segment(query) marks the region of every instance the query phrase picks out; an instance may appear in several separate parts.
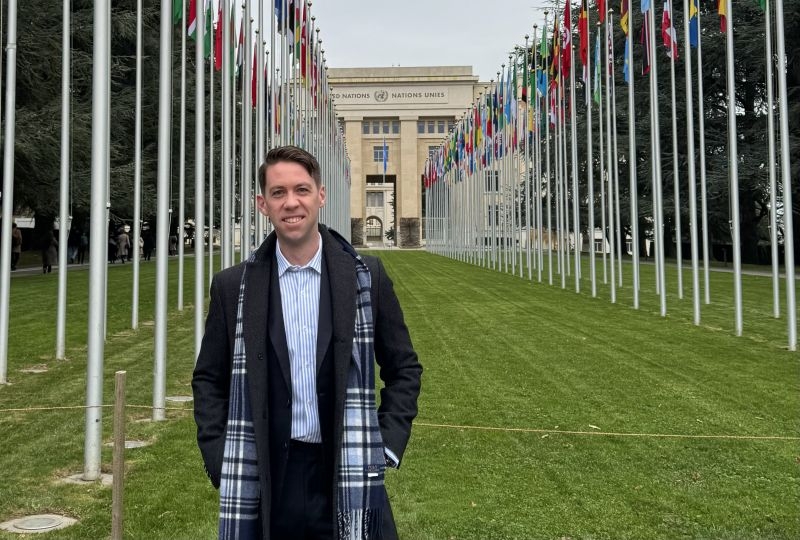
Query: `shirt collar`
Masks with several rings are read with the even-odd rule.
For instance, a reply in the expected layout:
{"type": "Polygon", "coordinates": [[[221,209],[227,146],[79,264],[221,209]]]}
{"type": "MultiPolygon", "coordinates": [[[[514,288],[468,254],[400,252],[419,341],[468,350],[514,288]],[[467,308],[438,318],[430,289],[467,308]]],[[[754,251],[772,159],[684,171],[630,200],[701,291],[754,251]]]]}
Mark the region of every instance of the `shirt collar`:
{"type": "Polygon", "coordinates": [[[306,269],[312,269],[321,275],[322,239],[318,232],[319,238],[319,242],[317,251],[308,263],[305,266],[293,265],[286,259],[281,250],[280,243],[276,238],[276,254],[278,266],[278,274],[280,278],[288,271],[298,271],[306,269]]]}

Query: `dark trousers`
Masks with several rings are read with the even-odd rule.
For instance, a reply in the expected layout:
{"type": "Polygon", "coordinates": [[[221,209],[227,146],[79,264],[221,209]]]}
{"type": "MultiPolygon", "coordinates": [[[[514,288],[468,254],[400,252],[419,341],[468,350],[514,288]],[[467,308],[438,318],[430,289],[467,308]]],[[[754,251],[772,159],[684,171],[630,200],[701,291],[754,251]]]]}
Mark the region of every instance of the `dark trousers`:
{"type": "Polygon", "coordinates": [[[329,540],[334,538],[333,524],[332,483],[332,473],[326,469],[322,444],[313,444],[291,441],[287,466],[281,493],[274,493],[271,514],[271,539],[276,540],[329,540]]]}

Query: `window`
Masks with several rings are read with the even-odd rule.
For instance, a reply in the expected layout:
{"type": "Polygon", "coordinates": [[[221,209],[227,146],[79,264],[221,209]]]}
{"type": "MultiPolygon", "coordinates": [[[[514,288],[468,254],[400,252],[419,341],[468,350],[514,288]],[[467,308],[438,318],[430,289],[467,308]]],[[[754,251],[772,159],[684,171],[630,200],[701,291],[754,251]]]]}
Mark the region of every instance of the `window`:
{"type": "Polygon", "coordinates": [[[454,127],[454,120],[448,120],[448,132],[452,131],[454,127]]]}
{"type": "MultiPolygon", "coordinates": [[[[377,163],[383,163],[383,154],[384,148],[381,144],[381,146],[373,146],[373,161],[377,163]]],[[[389,150],[387,144],[386,151],[386,160],[388,164],[389,158],[389,150]]]]}
{"type": "Polygon", "coordinates": [[[601,253],[604,251],[603,240],[596,240],[594,241],[595,251],[597,253],[601,253]]]}
{"type": "Polygon", "coordinates": [[[382,234],[383,230],[381,221],[375,217],[371,217],[366,220],[366,236],[368,241],[382,241],[382,234]]]}
{"type": "Polygon", "coordinates": [[[366,206],[371,207],[382,208],[384,205],[384,193],[381,191],[368,191],[366,195],[367,195],[366,206]]]}
{"type": "Polygon", "coordinates": [[[417,122],[417,128],[418,134],[424,134],[425,132],[425,121],[421,120],[417,122]]]}
{"type": "Polygon", "coordinates": [[[388,120],[384,120],[382,123],[382,133],[387,134],[389,133],[389,129],[390,123],[388,120]]]}
{"type": "Polygon", "coordinates": [[[399,120],[393,120],[392,123],[392,133],[395,134],[399,134],[400,132],[400,124],[399,120]]]}
{"type": "Polygon", "coordinates": [[[495,193],[499,191],[499,171],[486,170],[485,173],[485,193],[495,193]]]}
{"type": "Polygon", "coordinates": [[[375,134],[379,134],[380,132],[380,122],[378,121],[373,121],[372,124],[372,133],[375,134]]]}
{"type": "Polygon", "coordinates": [[[430,119],[427,123],[427,133],[431,134],[436,132],[435,131],[435,121],[430,119]]]}
{"type": "Polygon", "coordinates": [[[439,120],[437,123],[438,133],[442,134],[445,133],[445,120],[439,120]]]}
{"type": "Polygon", "coordinates": [[[370,122],[368,121],[363,121],[362,124],[362,134],[369,134],[370,132],[370,122]]]}

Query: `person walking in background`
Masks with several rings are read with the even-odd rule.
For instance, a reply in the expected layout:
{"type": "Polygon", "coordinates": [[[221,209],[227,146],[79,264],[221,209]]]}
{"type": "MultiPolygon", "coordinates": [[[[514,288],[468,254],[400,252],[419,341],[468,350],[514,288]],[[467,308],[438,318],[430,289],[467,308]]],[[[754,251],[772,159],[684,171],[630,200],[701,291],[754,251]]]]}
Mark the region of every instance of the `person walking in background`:
{"type": "Polygon", "coordinates": [[[143,240],[143,257],[145,261],[150,261],[154,247],[154,239],[151,231],[148,229],[143,232],[142,236],[143,240]]]}
{"type": "Polygon", "coordinates": [[[88,250],[89,245],[89,241],[86,232],[81,232],[79,242],[77,257],[78,263],[82,265],[84,264],[85,256],[88,250]]]}
{"type": "Polygon", "coordinates": [[[12,271],[16,270],[19,259],[21,255],[22,247],[22,236],[21,232],[16,223],[12,222],[11,253],[11,269],[12,271]]]}
{"type": "Polygon", "coordinates": [[[131,246],[130,240],[127,234],[122,227],[118,230],[117,241],[117,255],[122,263],[124,264],[129,254],[129,250],[131,246]]]}
{"type": "Polygon", "coordinates": [[[52,273],[52,266],[58,261],[58,242],[54,235],[52,230],[44,235],[44,239],[42,243],[42,259],[43,273],[52,273]]]}

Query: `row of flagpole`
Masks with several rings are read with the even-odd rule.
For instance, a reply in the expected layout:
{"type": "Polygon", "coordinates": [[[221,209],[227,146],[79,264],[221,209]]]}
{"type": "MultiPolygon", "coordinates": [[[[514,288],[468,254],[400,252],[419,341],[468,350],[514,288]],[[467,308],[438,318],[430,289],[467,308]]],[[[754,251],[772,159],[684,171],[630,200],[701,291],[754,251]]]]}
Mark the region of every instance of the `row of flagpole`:
{"type": "MultiPolygon", "coordinates": [[[[328,83],[324,54],[310,3],[303,0],[270,0],[266,7],[260,1],[255,22],[249,2],[218,1],[215,20],[212,0],[164,0],[160,6],[156,255],[156,296],[154,320],[153,420],[164,420],[166,398],[168,257],[170,229],[178,228],[177,310],[183,310],[184,260],[183,238],[186,202],[186,102],[194,99],[194,185],[195,267],[194,306],[195,356],[201,344],[208,279],[215,269],[234,265],[235,249],[233,233],[237,220],[240,227],[239,253],[244,261],[269,231],[269,223],[256,211],[254,199],[260,186],[254,174],[270,147],[295,144],[313,153],[319,160],[329,199],[320,219],[346,236],[350,234],[350,164],[328,83]],[[173,40],[173,28],[179,22],[180,40],[179,171],[171,171],[173,40]],[[187,95],[187,30],[194,38],[194,96],[187,95]],[[215,217],[220,216],[222,260],[214,264],[215,217]],[[172,176],[178,176],[177,216],[173,216],[172,176]],[[222,117],[220,150],[215,147],[216,114],[222,117]],[[245,68],[236,73],[235,38],[245,68]],[[216,91],[214,71],[221,71],[222,93],[216,91]],[[208,231],[208,266],[205,259],[204,228],[208,231]],[[238,142],[234,122],[238,112],[241,120],[238,142]],[[232,30],[237,20],[241,22],[238,37],[232,30]],[[240,207],[238,221],[233,210],[237,201],[240,207]]],[[[95,480],[100,476],[104,347],[106,335],[107,257],[108,220],[110,208],[109,160],[110,142],[110,4],[95,0],[94,13],[90,243],[86,434],[84,452],[84,479],[95,480]]],[[[59,273],[56,348],[56,358],[63,359],[66,353],[67,236],[71,222],[69,193],[70,105],[70,0],[63,0],[63,54],[59,273]]],[[[139,246],[142,200],[142,0],[137,0],[136,83],[134,162],[133,270],[131,328],[139,328],[139,246]]],[[[13,216],[16,45],[16,0],[8,0],[3,207],[3,216],[13,216]]],[[[7,369],[10,275],[10,242],[1,242],[0,253],[0,384],[7,383],[7,369]]],[[[10,238],[10,219],[3,219],[0,234],[10,238]]]]}
{"type": "MultiPolygon", "coordinates": [[[[700,15],[695,0],[683,0],[686,119],[678,119],[675,72],[680,46],[672,0],[664,1],[662,36],[669,60],[674,218],[676,284],[667,283],[665,248],[667,235],[662,175],[662,158],[655,11],[649,0],[641,1],[643,72],[649,86],[649,152],[637,150],[634,81],[633,12],[623,0],[619,22],[626,40],[622,72],[627,85],[628,133],[627,156],[617,133],[613,11],[599,0],[594,61],[590,54],[590,11],[585,0],[579,10],[578,28],[585,95],[585,155],[578,157],[576,108],[572,13],[567,0],[561,27],[557,16],[552,24],[553,39],[548,42],[547,19],[541,33],[534,24],[534,44],[516,48],[503,68],[430,157],[425,169],[427,250],[521,276],[525,260],[529,279],[547,272],[547,282],[553,285],[553,261],[563,289],[572,274],[576,293],[582,289],[582,235],[588,231],[590,295],[597,296],[596,251],[602,254],[602,281],[607,284],[611,302],[616,302],[616,288],[624,286],[622,261],[626,254],[620,210],[619,166],[625,163],[629,173],[631,282],[634,308],[640,306],[640,219],[652,223],[655,286],[661,316],[667,315],[667,293],[672,287],[683,300],[683,275],[681,186],[688,186],[692,321],[701,324],[700,264],[702,259],[704,303],[710,304],[708,203],[700,15]],[[637,164],[649,153],[651,208],[639,206],[639,188],[644,180],[637,164]],[[686,120],[686,166],[679,162],[678,120],[686,120]],[[699,148],[695,146],[694,113],[698,114],[699,148]],[[597,138],[592,130],[595,105],[599,114],[597,138]],[[699,213],[695,151],[699,157],[699,213]],[[579,171],[585,176],[585,193],[580,192],[579,171]],[[587,226],[581,226],[581,208],[586,208],[587,226]],[[599,210],[600,232],[596,233],[595,210],[599,210]],[[697,102],[694,98],[694,80],[697,84],[697,102]]],[[[766,23],[769,144],[770,226],[772,249],[773,317],[780,317],[777,228],[783,220],[783,231],[788,349],[796,350],[796,312],[784,38],[782,1],[775,0],[775,38],[778,54],[772,56],[771,2],[762,0],[766,23]],[[776,161],[774,116],[779,118],[780,162],[776,161]],[[778,80],[778,106],[776,111],[772,94],[773,72],[778,80]]],[[[733,255],[734,332],[743,333],[742,281],[734,62],[734,32],[731,0],[720,0],[721,31],[725,33],[727,85],[729,215],[733,255]]]]}

